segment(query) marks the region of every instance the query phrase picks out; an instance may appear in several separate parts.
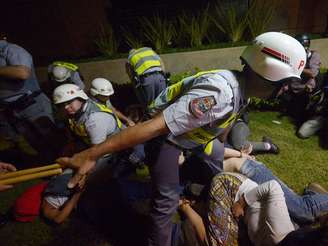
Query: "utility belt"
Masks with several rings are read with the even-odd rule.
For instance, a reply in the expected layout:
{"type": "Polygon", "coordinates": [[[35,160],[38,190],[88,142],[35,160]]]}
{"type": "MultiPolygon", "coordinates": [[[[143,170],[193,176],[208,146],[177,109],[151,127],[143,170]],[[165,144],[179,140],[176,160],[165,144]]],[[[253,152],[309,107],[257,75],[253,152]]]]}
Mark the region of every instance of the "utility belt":
{"type": "Polygon", "coordinates": [[[162,74],[164,77],[164,72],[162,71],[152,71],[154,72],[150,72],[145,74],[140,75],[139,77],[141,80],[146,78],[152,75],[157,74],[162,74]]]}
{"type": "Polygon", "coordinates": [[[2,99],[0,99],[0,110],[11,110],[9,111],[17,110],[23,110],[36,102],[34,98],[42,93],[41,89],[37,91],[35,91],[29,94],[27,93],[23,95],[16,100],[12,102],[9,102],[2,99]]]}
{"type": "Polygon", "coordinates": [[[165,73],[162,71],[155,71],[151,72],[148,73],[144,74],[143,74],[139,76],[136,75],[134,78],[137,86],[138,85],[139,85],[143,83],[145,78],[149,77],[150,76],[155,74],[159,74],[163,75],[166,79],[167,81],[166,73],[165,73]]]}

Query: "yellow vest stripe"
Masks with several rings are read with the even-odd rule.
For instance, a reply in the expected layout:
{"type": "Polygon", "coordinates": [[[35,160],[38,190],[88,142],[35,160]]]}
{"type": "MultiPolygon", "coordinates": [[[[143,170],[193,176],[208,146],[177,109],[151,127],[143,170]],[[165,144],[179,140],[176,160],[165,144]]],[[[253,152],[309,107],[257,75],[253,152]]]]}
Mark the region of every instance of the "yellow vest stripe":
{"type": "Polygon", "coordinates": [[[66,62],[56,61],[57,62],[53,62],[53,66],[61,66],[74,71],[77,71],[79,67],[77,65],[70,63],[66,62]]]}

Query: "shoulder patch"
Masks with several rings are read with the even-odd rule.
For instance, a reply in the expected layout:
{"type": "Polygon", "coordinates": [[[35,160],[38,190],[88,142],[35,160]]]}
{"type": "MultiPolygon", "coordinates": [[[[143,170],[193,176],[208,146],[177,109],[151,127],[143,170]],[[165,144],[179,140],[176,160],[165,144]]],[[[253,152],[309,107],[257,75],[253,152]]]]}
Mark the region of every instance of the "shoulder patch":
{"type": "Polygon", "coordinates": [[[191,113],[192,114],[197,118],[199,118],[203,116],[206,112],[213,108],[217,103],[214,97],[215,96],[205,96],[207,97],[202,97],[193,99],[190,103],[189,105],[189,109],[191,113]]]}

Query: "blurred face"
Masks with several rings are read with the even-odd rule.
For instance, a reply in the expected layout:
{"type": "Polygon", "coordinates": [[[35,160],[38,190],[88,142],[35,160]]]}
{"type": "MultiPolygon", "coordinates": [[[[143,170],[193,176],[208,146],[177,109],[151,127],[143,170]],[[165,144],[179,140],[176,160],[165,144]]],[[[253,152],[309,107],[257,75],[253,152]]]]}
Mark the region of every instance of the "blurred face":
{"type": "Polygon", "coordinates": [[[100,102],[105,103],[106,103],[106,102],[109,98],[109,96],[100,95],[96,95],[96,97],[100,102]]]}
{"type": "Polygon", "coordinates": [[[245,83],[245,91],[246,97],[257,97],[263,99],[267,99],[272,98],[277,90],[279,83],[277,83],[266,80],[258,75],[250,68],[246,65],[244,69],[245,83]]]}
{"type": "Polygon", "coordinates": [[[61,103],[61,108],[68,117],[73,117],[82,107],[84,102],[78,99],[73,99],[73,100],[66,102],[62,104],[61,103]]]}

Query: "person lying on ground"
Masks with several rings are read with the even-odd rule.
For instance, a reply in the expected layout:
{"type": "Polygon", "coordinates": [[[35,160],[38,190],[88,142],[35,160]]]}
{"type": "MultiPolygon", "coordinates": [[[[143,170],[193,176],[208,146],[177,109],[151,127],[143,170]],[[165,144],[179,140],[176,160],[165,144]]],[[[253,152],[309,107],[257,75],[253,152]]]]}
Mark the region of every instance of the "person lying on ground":
{"type": "Polygon", "coordinates": [[[283,192],[281,187],[277,181],[273,180],[268,181],[259,185],[242,175],[234,173],[222,173],[214,176],[211,186],[205,212],[203,217],[194,210],[189,200],[180,200],[180,210],[191,222],[201,245],[238,245],[238,230],[239,232],[238,219],[242,217],[248,229],[248,235],[251,241],[255,245],[300,245],[291,243],[295,242],[299,243],[301,236],[304,241],[312,240],[312,245],[320,245],[328,239],[325,233],[328,229],[328,223],[310,232],[304,231],[300,234],[296,229],[289,215],[283,192]],[[315,231],[316,237],[313,237],[315,231]]]}

